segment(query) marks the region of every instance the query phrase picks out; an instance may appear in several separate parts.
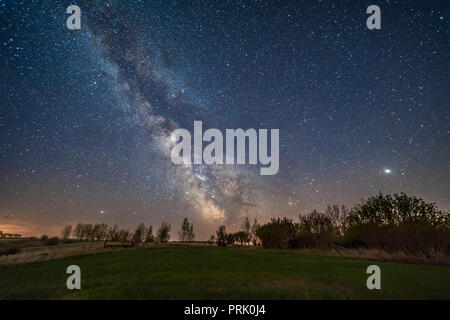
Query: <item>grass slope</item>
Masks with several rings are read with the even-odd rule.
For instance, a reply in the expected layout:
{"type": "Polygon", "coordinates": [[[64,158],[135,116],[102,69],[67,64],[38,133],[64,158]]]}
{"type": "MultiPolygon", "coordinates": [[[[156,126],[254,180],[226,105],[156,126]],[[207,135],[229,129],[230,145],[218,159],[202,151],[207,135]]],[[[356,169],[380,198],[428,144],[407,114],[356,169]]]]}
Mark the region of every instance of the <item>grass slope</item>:
{"type": "Polygon", "coordinates": [[[132,249],[17,265],[0,266],[0,299],[7,299],[401,299],[431,298],[450,299],[450,267],[440,266],[404,264],[321,256],[293,251],[274,251],[237,248],[197,247],[161,247],[163,248],[132,249]],[[366,285],[366,267],[374,263],[381,267],[382,290],[367,290],[366,285]],[[81,267],[81,290],[67,290],[66,285],[66,267],[72,263],[81,267]]]}

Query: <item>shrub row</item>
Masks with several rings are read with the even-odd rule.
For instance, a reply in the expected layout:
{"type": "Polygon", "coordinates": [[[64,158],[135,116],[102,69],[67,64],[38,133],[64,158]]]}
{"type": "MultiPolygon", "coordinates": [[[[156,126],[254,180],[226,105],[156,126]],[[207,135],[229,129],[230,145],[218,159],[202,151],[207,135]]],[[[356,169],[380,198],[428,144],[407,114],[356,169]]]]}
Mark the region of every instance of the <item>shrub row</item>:
{"type": "Polygon", "coordinates": [[[438,252],[450,254],[450,214],[437,209],[435,204],[427,203],[421,199],[403,194],[385,195],[379,194],[356,206],[349,211],[343,207],[329,206],[324,214],[316,211],[304,216],[299,216],[299,223],[287,218],[273,218],[267,223],[257,228],[255,234],[264,248],[331,248],[337,246],[352,248],[374,248],[390,252],[404,252],[410,254],[421,253],[427,255],[438,252]]]}

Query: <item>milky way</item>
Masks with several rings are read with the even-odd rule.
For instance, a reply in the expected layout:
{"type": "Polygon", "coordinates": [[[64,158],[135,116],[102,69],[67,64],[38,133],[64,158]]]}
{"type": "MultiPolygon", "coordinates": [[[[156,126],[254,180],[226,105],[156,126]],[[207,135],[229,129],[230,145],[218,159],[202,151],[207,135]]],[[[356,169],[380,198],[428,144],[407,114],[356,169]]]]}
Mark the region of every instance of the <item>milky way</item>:
{"type": "Polygon", "coordinates": [[[378,2],[382,13],[382,30],[367,30],[366,25],[368,3],[356,1],[309,1],[301,4],[297,1],[97,1],[40,4],[1,1],[0,168],[0,229],[15,226],[25,232],[53,232],[65,224],[79,221],[117,223],[132,228],[140,221],[157,226],[163,220],[171,222],[176,230],[185,216],[195,222],[198,238],[207,238],[222,223],[235,230],[246,215],[263,221],[272,216],[295,216],[336,203],[350,206],[362,198],[378,193],[406,192],[437,203],[442,209],[449,209],[449,78],[448,8],[443,1],[378,2]],[[204,128],[280,128],[280,170],[276,176],[259,176],[257,167],[248,165],[206,165],[176,166],[170,161],[171,133],[176,128],[192,129],[194,120],[202,120],[204,128]],[[78,3],[82,12],[81,30],[66,29],[66,7],[78,3]]]}

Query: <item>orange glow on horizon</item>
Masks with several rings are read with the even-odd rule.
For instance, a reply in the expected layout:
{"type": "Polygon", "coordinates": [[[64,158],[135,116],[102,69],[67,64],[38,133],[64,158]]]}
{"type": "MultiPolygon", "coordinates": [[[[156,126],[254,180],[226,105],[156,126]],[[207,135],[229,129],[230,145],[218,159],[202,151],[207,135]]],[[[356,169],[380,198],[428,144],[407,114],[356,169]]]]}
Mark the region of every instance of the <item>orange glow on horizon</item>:
{"type": "Polygon", "coordinates": [[[5,222],[0,223],[0,230],[4,233],[19,234],[23,237],[27,237],[34,236],[38,237],[43,234],[47,234],[49,236],[59,236],[63,226],[45,226],[33,224],[29,222],[21,221],[13,221],[10,223],[3,223],[5,222]]]}

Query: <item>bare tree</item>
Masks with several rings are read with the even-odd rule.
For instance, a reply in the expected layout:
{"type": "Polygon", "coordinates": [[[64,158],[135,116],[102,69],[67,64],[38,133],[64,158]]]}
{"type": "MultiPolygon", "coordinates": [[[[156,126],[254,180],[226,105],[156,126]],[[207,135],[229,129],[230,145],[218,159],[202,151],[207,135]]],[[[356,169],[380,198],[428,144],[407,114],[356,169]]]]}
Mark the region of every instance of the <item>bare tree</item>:
{"type": "Polygon", "coordinates": [[[251,241],[254,246],[259,245],[259,240],[257,236],[256,235],[256,231],[260,226],[256,218],[255,218],[253,223],[251,227],[251,241]]]}
{"type": "Polygon", "coordinates": [[[157,241],[161,243],[168,242],[170,238],[170,234],[169,234],[171,227],[171,225],[165,222],[162,222],[157,232],[157,241]]]}
{"type": "Polygon", "coordinates": [[[78,223],[73,231],[74,238],[75,236],[79,241],[83,240],[83,236],[84,224],[82,223],[78,223]]]}
{"type": "Polygon", "coordinates": [[[83,238],[87,240],[92,241],[94,240],[93,225],[91,224],[85,224],[83,225],[82,238],[83,238]]]}
{"type": "Polygon", "coordinates": [[[61,232],[62,237],[65,241],[66,240],[70,238],[71,231],[72,229],[72,225],[69,225],[65,226],[61,232]]]}
{"type": "Polygon", "coordinates": [[[188,219],[186,218],[184,218],[181,228],[181,230],[178,234],[181,241],[190,241],[194,240],[195,236],[193,229],[193,224],[189,223],[188,219]]]}
{"type": "Polygon", "coordinates": [[[142,242],[145,238],[146,227],[145,227],[144,223],[140,223],[137,227],[133,235],[133,240],[137,243],[142,242]]]}
{"type": "Polygon", "coordinates": [[[99,240],[105,239],[107,233],[108,227],[106,224],[102,223],[98,224],[97,222],[93,227],[92,232],[92,239],[96,241],[101,241],[99,240]]]}
{"type": "Polygon", "coordinates": [[[119,226],[117,223],[110,227],[108,228],[107,233],[107,238],[111,241],[119,241],[119,226]]]}
{"type": "Polygon", "coordinates": [[[217,231],[216,233],[217,235],[217,245],[220,247],[225,247],[227,244],[227,240],[226,227],[223,225],[221,225],[217,231]]]}
{"type": "Polygon", "coordinates": [[[118,232],[118,241],[122,242],[123,243],[129,241],[130,235],[130,233],[128,229],[120,229],[118,232]]]}
{"type": "Polygon", "coordinates": [[[153,234],[153,230],[152,225],[149,225],[149,226],[146,231],[145,242],[146,242],[150,243],[155,241],[155,238],[153,234]]]}

